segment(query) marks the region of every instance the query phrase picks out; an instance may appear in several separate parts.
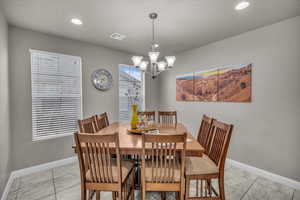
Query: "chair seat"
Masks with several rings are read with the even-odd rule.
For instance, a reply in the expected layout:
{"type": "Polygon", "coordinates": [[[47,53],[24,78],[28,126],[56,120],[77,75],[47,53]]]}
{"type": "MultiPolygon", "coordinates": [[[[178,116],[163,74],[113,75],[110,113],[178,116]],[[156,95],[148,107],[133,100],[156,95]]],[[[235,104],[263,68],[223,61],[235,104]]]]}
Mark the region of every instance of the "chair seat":
{"type": "Polygon", "coordinates": [[[207,155],[203,155],[202,157],[188,157],[186,160],[186,175],[191,175],[208,174],[212,174],[219,173],[219,170],[217,166],[207,155]]]}
{"type": "MultiPolygon", "coordinates": [[[[134,163],[130,161],[122,161],[121,167],[122,169],[122,182],[124,181],[128,174],[134,166],[134,163]]],[[[113,159],[111,160],[112,164],[112,177],[114,182],[118,182],[118,169],[116,159],[113,159]]],[[[90,170],[88,170],[86,174],[86,180],[89,182],[93,182],[91,176],[90,170]]],[[[105,177],[107,177],[107,171],[105,171],[105,177]]],[[[104,168],[105,170],[107,169],[105,168],[104,168]]],[[[102,175],[101,177],[103,177],[102,175]]]]}
{"type": "Polygon", "coordinates": [[[153,167],[152,169],[152,163],[149,159],[149,161],[146,161],[145,166],[146,164],[145,172],[145,176],[146,182],[155,182],[155,178],[156,176],[159,181],[161,176],[164,181],[170,180],[170,182],[180,182],[180,166],[176,165],[174,171],[174,175],[172,176],[173,171],[159,167],[157,168],[153,167]],[[170,174],[167,173],[169,172],[170,174]]]}

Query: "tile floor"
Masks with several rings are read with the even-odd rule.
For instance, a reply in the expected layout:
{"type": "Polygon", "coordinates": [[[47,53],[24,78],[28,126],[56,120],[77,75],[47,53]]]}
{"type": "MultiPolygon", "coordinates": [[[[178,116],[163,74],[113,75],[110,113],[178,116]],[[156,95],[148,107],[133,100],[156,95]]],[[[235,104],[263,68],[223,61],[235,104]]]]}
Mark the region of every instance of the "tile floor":
{"type": "MultiPolygon", "coordinates": [[[[37,173],[21,177],[14,180],[8,196],[8,200],[80,200],[80,185],[79,168],[77,163],[68,165],[37,173]]],[[[296,191],[286,186],[271,181],[262,177],[260,177],[232,166],[227,166],[225,172],[225,180],[226,200],[300,200],[300,191],[296,191]]],[[[157,193],[148,193],[147,196],[149,200],[160,200],[160,195],[157,193]]],[[[101,200],[111,200],[111,193],[101,193],[101,200]]],[[[171,200],[175,199],[175,194],[167,194],[167,200],[171,200]]],[[[136,191],[136,199],[140,199],[140,194],[136,191]]],[[[195,191],[192,186],[190,193],[192,195],[195,191]]]]}

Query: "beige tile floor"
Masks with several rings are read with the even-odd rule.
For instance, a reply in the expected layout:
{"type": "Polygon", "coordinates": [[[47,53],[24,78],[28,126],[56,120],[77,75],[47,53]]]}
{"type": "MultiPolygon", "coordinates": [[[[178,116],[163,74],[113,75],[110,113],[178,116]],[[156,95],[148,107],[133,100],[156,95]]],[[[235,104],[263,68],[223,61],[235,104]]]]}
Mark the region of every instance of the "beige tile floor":
{"type": "MultiPolygon", "coordinates": [[[[15,179],[10,190],[7,200],[80,200],[80,185],[79,168],[77,163],[75,163],[45,171],[32,174],[15,179]]],[[[232,166],[228,166],[225,171],[225,180],[226,200],[300,200],[300,191],[296,191],[286,186],[271,181],[262,177],[260,177],[232,166]]],[[[157,193],[147,193],[147,199],[152,200],[160,200],[160,195],[157,193]]],[[[105,192],[101,193],[101,200],[111,200],[111,193],[105,192]]],[[[171,200],[175,199],[175,195],[170,192],[167,196],[167,200],[171,200]]],[[[140,193],[136,190],[136,199],[140,199],[140,193]]],[[[196,192],[193,186],[190,191],[191,195],[196,192]]]]}

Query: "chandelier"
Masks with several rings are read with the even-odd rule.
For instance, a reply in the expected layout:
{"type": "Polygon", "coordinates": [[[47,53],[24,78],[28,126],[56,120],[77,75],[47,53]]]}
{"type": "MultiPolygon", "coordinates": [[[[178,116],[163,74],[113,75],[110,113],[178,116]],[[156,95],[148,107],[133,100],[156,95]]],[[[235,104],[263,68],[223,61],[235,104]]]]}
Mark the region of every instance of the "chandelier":
{"type": "Polygon", "coordinates": [[[150,13],[149,16],[152,21],[152,37],[151,50],[148,52],[149,60],[143,60],[143,56],[134,56],[131,58],[133,63],[135,67],[147,73],[148,74],[150,74],[153,79],[157,77],[160,73],[166,70],[170,70],[174,65],[176,58],[175,56],[165,56],[164,60],[158,60],[159,58],[160,52],[158,51],[159,45],[155,40],[155,36],[154,21],[157,19],[158,15],[157,13],[150,13]],[[150,64],[150,68],[148,68],[149,63],[150,64]]]}

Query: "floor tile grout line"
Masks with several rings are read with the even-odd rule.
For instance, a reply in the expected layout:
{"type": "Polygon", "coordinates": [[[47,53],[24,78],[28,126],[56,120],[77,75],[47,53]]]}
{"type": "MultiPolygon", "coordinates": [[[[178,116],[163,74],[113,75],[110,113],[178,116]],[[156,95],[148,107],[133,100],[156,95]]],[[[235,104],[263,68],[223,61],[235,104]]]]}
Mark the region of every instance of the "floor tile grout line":
{"type": "Polygon", "coordinates": [[[257,181],[258,177],[256,178],[255,179],[253,182],[245,192],[241,197],[240,200],[242,200],[246,195],[249,191],[256,181],[257,181]]]}
{"type": "Polygon", "coordinates": [[[54,189],[54,192],[55,200],[57,200],[56,188],[54,178],[54,171],[52,168],[51,173],[52,171],[52,181],[54,189]]]}

